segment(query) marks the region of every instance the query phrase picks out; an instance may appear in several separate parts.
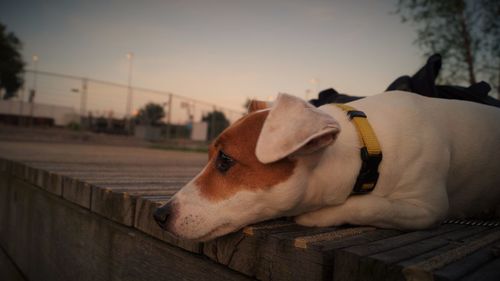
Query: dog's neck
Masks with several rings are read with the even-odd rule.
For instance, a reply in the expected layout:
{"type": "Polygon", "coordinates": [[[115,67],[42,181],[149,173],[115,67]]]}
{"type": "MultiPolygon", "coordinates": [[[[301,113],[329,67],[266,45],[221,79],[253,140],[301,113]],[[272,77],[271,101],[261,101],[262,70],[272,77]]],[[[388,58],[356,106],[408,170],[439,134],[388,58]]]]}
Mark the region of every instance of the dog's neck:
{"type": "Polygon", "coordinates": [[[303,161],[315,161],[316,163],[309,163],[306,168],[313,167],[309,177],[306,193],[304,197],[304,208],[313,209],[330,205],[337,205],[343,203],[351,193],[355,183],[361,166],[360,151],[361,146],[357,130],[354,125],[348,118],[345,112],[333,105],[327,105],[320,108],[333,116],[339,123],[341,127],[341,131],[334,142],[326,148],[324,152],[308,157],[303,161]]]}

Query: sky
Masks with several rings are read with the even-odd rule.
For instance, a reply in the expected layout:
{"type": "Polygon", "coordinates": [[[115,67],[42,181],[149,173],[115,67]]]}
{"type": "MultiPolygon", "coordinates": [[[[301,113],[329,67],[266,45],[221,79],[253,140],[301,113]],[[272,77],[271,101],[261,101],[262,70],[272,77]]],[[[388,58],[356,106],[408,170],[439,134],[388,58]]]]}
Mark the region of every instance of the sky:
{"type": "Polygon", "coordinates": [[[170,92],[239,110],[247,98],[269,99],[282,92],[311,99],[317,90],[333,87],[340,92],[355,95],[371,95],[382,92],[393,80],[402,75],[414,73],[425,61],[420,50],[413,43],[416,35],[412,25],[401,23],[399,16],[393,13],[397,0],[328,0],[297,0],[232,0],[96,1],[42,1],[0,1],[0,20],[23,41],[22,52],[28,67],[33,68],[31,58],[35,53],[39,58],[37,69],[127,84],[128,79],[128,64],[126,53],[134,52],[132,76],[132,85],[170,92]]]}

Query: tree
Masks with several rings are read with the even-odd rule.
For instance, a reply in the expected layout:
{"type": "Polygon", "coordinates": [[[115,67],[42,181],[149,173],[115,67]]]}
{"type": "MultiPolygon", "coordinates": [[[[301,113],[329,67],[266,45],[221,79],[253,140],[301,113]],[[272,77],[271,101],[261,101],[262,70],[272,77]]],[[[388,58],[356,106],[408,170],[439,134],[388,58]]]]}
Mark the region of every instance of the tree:
{"type": "Polygon", "coordinates": [[[22,47],[22,43],[13,32],[7,32],[7,27],[0,22],[0,91],[5,89],[4,99],[8,99],[16,95],[19,88],[23,85],[24,81],[22,75],[24,71],[24,63],[21,56],[20,51],[22,47]]]}
{"type": "Polygon", "coordinates": [[[223,112],[219,111],[212,111],[206,115],[202,116],[202,121],[204,121],[208,123],[207,139],[211,140],[218,136],[224,129],[228,127],[230,123],[223,112]]]}
{"type": "Polygon", "coordinates": [[[492,0],[480,0],[480,4],[483,8],[481,18],[481,31],[483,35],[483,47],[485,51],[482,55],[483,69],[489,76],[489,80],[493,87],[497,92],[497,94],[500,94],[500,19],[500,1],[492,0]]]}
{"type": "Polygon", "coordinates": [[[424,50],[426,56],[435,53],[440,53],[443,57],[444,64],[443,66],[444,82],[461,84],[466,81],[472,84],[477,82],[479,77],[486,78],[499,71],[497,64],[495,69],[490,66],[492,61],[496,61],[500,59],[498,43],[500,39],[500,34],[498,25],[499,9],[499,0],[483,0],[479,1],[463,0],[399,0],[397,11],[401,16],[403,22],[410,21],[415,22],[417,29],[416,43],[424,50]]]}
{"type": "Polygon", "coordinates": [[[144,107],[140,109],[136,117],[136,122],[142,125],[148,125],[153,126],[158,125],[161,123],[161,119],[165,117],[165,112],[163,106],[159,104],[153,103],[149,103],[144,106],[144,107]]]}

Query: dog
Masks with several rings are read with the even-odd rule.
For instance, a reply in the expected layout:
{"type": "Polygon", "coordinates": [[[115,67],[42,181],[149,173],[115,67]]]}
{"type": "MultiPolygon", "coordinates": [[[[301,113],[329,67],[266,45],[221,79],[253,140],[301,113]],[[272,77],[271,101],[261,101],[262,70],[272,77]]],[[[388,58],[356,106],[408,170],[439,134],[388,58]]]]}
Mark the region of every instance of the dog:
{"type": "Polygon", "coordinates": [[[225,130],[210,146],[208,164],[167,203],[154,211],[154,218],[162,228],[180,238],[199,241],[207,241],[237,230],[249,224],[284,216],[293,216],[298,224],[308,226],[368,225],[383,228],[413,230],[429,228],[439,224],[446,218],[476,217],[500,212],[500,109],[493,107],[466,101],[430,98],[395,90],[352,102],[348,104],[366,117],[384,154],[375,171],[378,177],[372,190],[363,194],[352,194],[364,162],[360,155],[361,145],[359,132],[350,116],[338,106],[330,104],[315,108],[304,100],[282,93],[270,108],[263,102],[253,102],[250,112],[225,130]]]}

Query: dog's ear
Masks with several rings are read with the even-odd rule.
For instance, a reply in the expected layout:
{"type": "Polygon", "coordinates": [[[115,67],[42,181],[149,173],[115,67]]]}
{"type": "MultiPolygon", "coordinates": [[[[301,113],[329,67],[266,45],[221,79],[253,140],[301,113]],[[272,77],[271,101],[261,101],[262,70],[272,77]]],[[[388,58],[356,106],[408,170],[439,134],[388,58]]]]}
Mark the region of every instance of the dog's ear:
{"type": "Polygon", "coordinates": [[[271,104],[265,101],[255,100],[255,99],[249,101],[248,109],[248,113],[251,113],[255,111],[265,109],[271,107],[271,104]]]}
{"type": "Polygon", "coordinates": [[[335,139],[340,130],[338,122],[331,116],[315,107],[303,100],[293,96],[285,94],[280,94],[274,103],[263,125],[256,147],[256,156],[259,161],[263,163],[270,163],[292,155],[301,155],[311,153],[320,149],[332,143],[335,139]]]}

